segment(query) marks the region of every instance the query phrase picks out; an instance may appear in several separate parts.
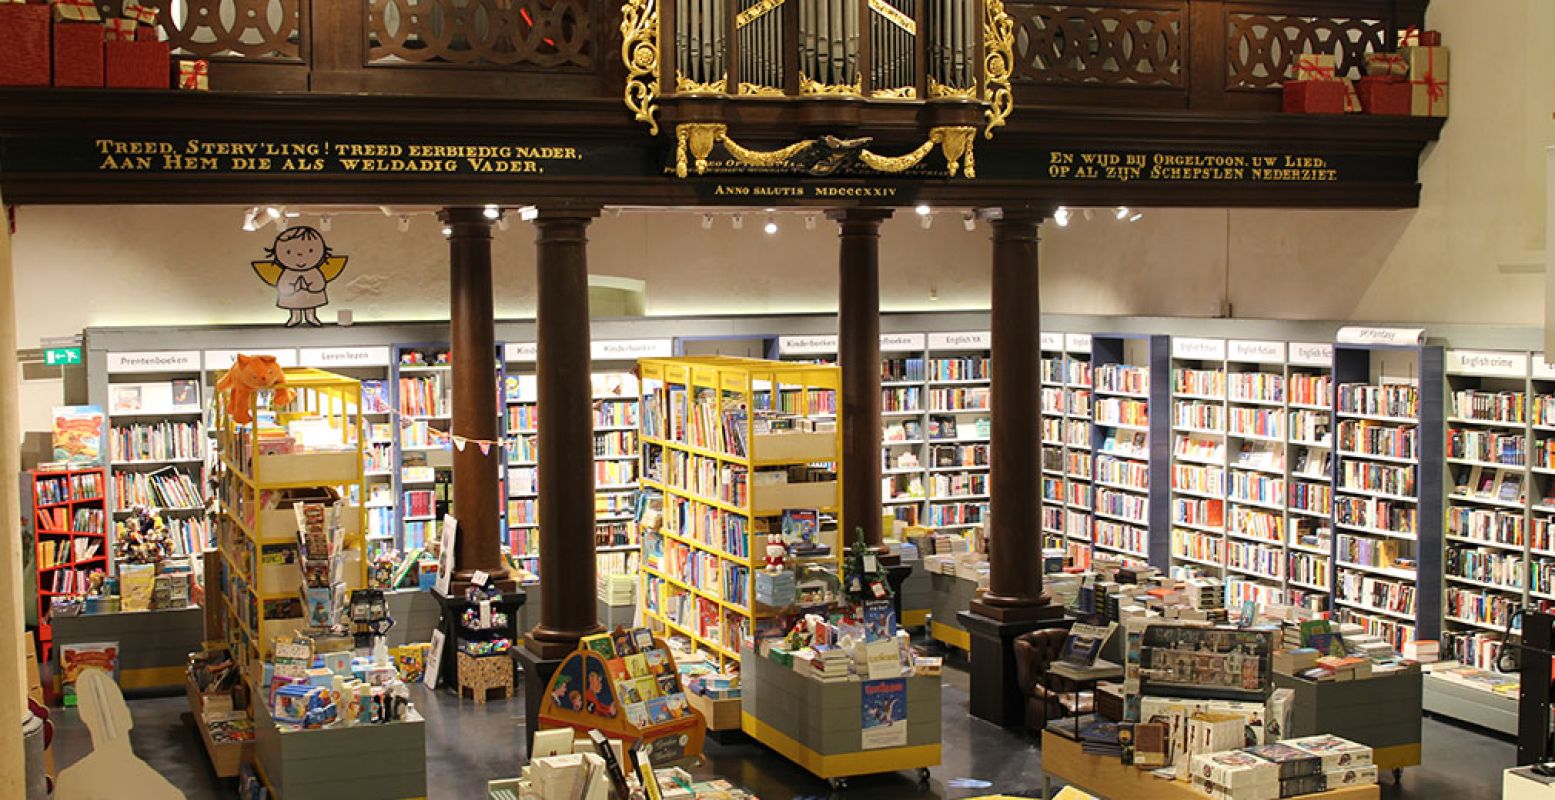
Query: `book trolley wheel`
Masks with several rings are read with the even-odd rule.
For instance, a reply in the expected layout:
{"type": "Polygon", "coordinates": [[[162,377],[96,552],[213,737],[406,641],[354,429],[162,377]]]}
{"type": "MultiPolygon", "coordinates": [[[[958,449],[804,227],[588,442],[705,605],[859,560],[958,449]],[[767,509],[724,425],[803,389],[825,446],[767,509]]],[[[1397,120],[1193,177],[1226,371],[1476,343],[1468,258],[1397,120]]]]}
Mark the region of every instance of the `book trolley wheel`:
{"type": "Polygon", "coordinates": [[[1402,771],[1402,767],[1395,767],[1392,771],[1392,775],[1394,783],[1397,784],[1401,781],[1402,771]]]}
{"type": "Polygon", "coordinates": [[[926,791],[930,788],[931,782],[931,774],[929,768],[921,768],[918,770],[919,788],[920,791],[926,791]]]}
{"type": "Polygon", "coordinates": [[[847,789],[848,783],[848,779],[845,777],[835,777],[829,779],[829,783],[832,789],[838,791],[843,791],[847,789]]]}

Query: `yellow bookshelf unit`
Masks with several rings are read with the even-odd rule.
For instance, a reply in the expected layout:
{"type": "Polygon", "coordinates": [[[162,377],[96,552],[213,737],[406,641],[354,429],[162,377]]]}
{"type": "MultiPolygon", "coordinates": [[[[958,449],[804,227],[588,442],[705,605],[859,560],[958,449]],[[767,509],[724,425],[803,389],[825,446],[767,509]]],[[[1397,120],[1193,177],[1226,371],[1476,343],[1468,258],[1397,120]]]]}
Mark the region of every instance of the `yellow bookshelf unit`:
{"type": "MultiPolygon", "coordinates": [[[[769,607],[756,601],[756,573],[764,562],[767,535],[781,535],[786,510],[791,519],[819,521],[820,516],[840,517],[841,439],[834,412],[840,405],[840,373],[838,367],[725,357],[642,359],[642,487],[662,495],[662,510],[642,524],[642,594],[645,617],[656,632],[682,635],[723,662],[736,662],[756,623],[794,609],[769,607]]],[[[839,575],[844,540],[833,531],[815,534],[815,542],[830,547],[824,554],[803,555],[804,548],[789,556],[789,568],[821,565],[839,575]]],[[[845,519],[834,530],[847,531],[845,519]]]]}
{"type": "Polygon", "coordinates": [[[287,386],[296,395],[288,405],[271,409],[272,392],[257,392],[249,410],[253,423],[236,423],[225,394],[216,398],[216,441],[219,453],[218,481],[221,512],[217,522],[223,567],[220,587],[209,587],[225,608],[227,644],[251,681],[255,679],[255,664],[269,657],[276,637],[307,629],[319,595],[306,589],[305,571],[320,562],[304,551],[296,504],[338,505],[340,539],[336,554],[325,559],[331,599],[338,604],[350,590],[365,587],[365,476],[363,466],[363,424],[360,381],[314,369],[286,369],[287,386]]]}

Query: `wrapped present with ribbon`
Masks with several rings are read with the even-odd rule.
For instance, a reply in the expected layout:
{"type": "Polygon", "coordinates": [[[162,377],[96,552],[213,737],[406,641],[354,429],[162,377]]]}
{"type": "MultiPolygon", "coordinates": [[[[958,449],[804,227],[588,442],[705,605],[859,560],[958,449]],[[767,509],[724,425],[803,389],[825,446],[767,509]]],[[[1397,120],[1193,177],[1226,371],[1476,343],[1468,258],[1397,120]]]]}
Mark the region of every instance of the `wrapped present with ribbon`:
{"type": "Polygon", "coordinates": [[[136,23],[132,20],[121,18],[113,18],[104,21],[103,25],[105,41],[119,42],[124,41],[134,41],[136,37],[136,23]]]}
{"type": "Polygon", "coordinates": [[[145,5],[134,0],[125,0],[122,9],[123,18],[133,20],[137,25],[135,37],[140,40],[153,41],[159,39],[159,31],[157,23],[159,10],[156,6],[145,5]]]}
{"type": "Polygon", "coordinates": [[[100,22],[102,18],[97,8],[95,0],[50,0],[50,4],[53,10],[54,18],[58,21],[83,22],[100,22]]]}
{"type": "Polygon", "coordinates": [[[1332,54],[1308,53],[1297,54],[1293,67],[1295,74],[1294,79],[1300,81],[1331,81],[1337,79],[1336,60],[1332,54]]]}
{"type": "Polygon", "coordinates": [[[208,73],[209,67],[208,61],[203,59],[179,61],[179,69],[178,88],[184,90],[209,91],[208,73]]]}
{"type": "Polygon", "coordinates": [[[1284,82],[1283,110],[1288,113],[1335,114],[1360,112],[1361,105],[1352,82],[1337,75],[1335,58],[1332,54],[1304,53],[1297,56],[1292,66],[1296,79],[1284,82]]]}
{"type": "Polygon", "coordinates": [[[1365,60],[1365,74],[1370,77],[1383,77],[1404,78],[1408,76],[1409,68],[1407,58],[1401,53],[1375,53],[1366,53],[1365,60]]]}
{"type": "Polygon", "coordinates": [[[102,26],[90,23],[61,21],[53,23],[52,71],[54,85],[68,87],[103,87],[105,83],[105,31],[102,26]]]}
{"type": "Polygon", "coordinates": [[[1397,36],[1396,47],[1400,49],[1407,47],[1424,46],[1442,46],[1442,37],[1440,31],[1424,30],[1412,26],[1397,30],[1397,36]]]}
{"type": "Polygon", "coordinates": [[[1409,65],[1409,83],[1412,89],[1411,114],[1416,116],[1448,117],[1448,102],[1450,55],[1448,48],[1440,46],[1408,47],[1404,52],[1409,65]]]}
{"type": "Polygon", "coordinates": [[[1402,77],[1382,76],[1367,76],[1357,81],[1357,92],[1364,113],[1370,115],[1395,115],[1408,116],[1412,114],[1412,88],[1408,80],[1402,77]]]}
{"type": "Polygon", "coordinates": [[[47,86],[50,82],[51,65],[50,56],[50,11],[48,6],[41,5],[0,2],[0,86],[47,86]]]}
{"type": "Polygon", "coordinates": [[[108,40],[105,45],[106,69],[106,87],[113,88],[169,89],[170,81],[170,47],[167,42],[138,40],[108,40]]]}

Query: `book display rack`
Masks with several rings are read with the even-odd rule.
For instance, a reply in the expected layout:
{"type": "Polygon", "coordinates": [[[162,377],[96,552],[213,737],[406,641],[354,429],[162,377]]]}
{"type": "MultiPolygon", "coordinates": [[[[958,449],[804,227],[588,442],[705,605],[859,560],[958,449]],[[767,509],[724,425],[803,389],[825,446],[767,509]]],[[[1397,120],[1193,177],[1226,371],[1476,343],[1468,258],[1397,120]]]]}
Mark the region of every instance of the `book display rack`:
{"type": "Polygon", "coordinates": [[[364,442],[363,446],[366,520],[365,539],[369,564],[378,555],[389,550],[403,550],[397,526],[395,479],[398,461],[395,446],[395,389],[389,375],[396,358],[390,345],[333,347],[303,347],[298,350],[298,366],[326,370],[361,381],[364,442]]]}
{"type": "Polygon", "coordinates": [[[201,383],[203,357],[199,350],[121,352],[108,354],[106,369],[108,385],[105,409],[109,423],[105,480],[109,493],[109,507],[114,518],[124,518],[134,505],[144,505],[162,516],[181,554],[197,553],[210,544],[210,526],[205,518],[207,438],[202,423],[205,407],[205,390],[201,383]]]}
{"type": "Polygon", "coordinates": [[[927,416],[924,428],[928,470],[926,475],[927,501],[923,525],[940,530],[962,530],[982,526],[988,517],[989,477],[991,335],[987,332],[930,333],[927,338],[925,404],[927,416]]]}
{"type": "MultiPolygon", "coordinates": [[[[1040,342],[1040,409],[1042,430],[1041,466],[1042,470],[1042,524],[1044,549],[1066,549],[1066,539],[1064,534],[1065,496],[1067,482],[1064,437],[1069,397],[1065,388],[1066,361],[1063,334],[1043,331],[1040,342]]],[[[1076,548],[1078,552],[1088,554],[1088,548],[1076,548]]],[[[1086,468],[1085,475],[1089,476],[1090,470],[1086,468]]]]}
{"type": "Polygon", "coordinates": [[[755,574],[769,536],[783,535],[789,546],[788,569],[796,575],[798,604],[834,593],[821,586],[810,599],[806,566],[820,565],[835,577],[840,571],[843,542],[821,530],[821,516],[840,514],[840,434],[831,420],[840,391],[840,373],[837,367],[720,357],[645,359],[639,363],[643,389],[641,445],[643,486],[660,492],[665,503],[658,528],[642,531],[642,611],[653,630],[683,635],[722,662],[735,661],[759,621],[791,609],[766,605],[757,599],[755,574]]]}
{"type": "Polygon", "coordinates": [[[1227,461],[1225,340],[1175,337],[1171,341],[1172,420],[1171,473],[1171,565],[1184,567],[1183,573],[1224,578],[1228,546],[1226,489],[1228,481],[1227,461]]]}
{"type": "Polygon", "coordinates": [[[82,595],[88,589],[90,573],[100,570],[106,574],[110,565],[109,517],[106,512],[107,485],[104,468],[31,472],[34,543],[35,550],[33,562],[40,641],[45,662],[51,650],[52,632],[49,616],[54,597],[82,595]]]}
{"type": "MultiPolygon", "coordinates": [[[[1044,530],[1051,534],[1054,529],[1062,537],[1057,545],[1064,550],[1067,562],[1083,567],[1090,566],[1093,522],[1091,496],[1094,467],[1091,447],[1093,409],[1091,351],[1091,337],[1087,334],[1064,333],[1058,342],[1060,359],[1055,365],[1059,371],[1049,376],[1048,348],[1044,347],[1043,378],[1044,403],[1043,430],[1044,454],[1044,499],[1048,500],[1049,478],[1058,478],[1059,502],[1043,509],[1044,530]],[[1047,411],[1048,389],[1060,387],[1061,391],[1061,416],[1055,417],[1047,411]],[[1056,475],[1049,471],[1048,454],[1056,449],[1061,455],[1056,475]],[[1057,379],[1057,386],[1048,386],[1052,379],[1057,379]]],[[[1044,334],[1045,340],[1055,335],[1044,334]]]]}
{"type": "Polygon", "coordinates": [[[1439,638],[1442,560],[1443,351],[1441,347],[1398,344],[1355,344],[1343,342],[1334,346],[1335,417],[1334,552],[1334,607],[1338,619],[1359,624],[1401,649],[1410,640],[1439,638]]]}
{"type": "Polygon", "coordinates": [[[1162,379],[1169,369],[1169,338],[1164,336],[1110,333],[1091,335],[1093,415],[1091,437],[1094,470],[1093,515],[1093,553],[1104,553],[1130,564],[1167,565],[1171,548],[1166,536],[1151,536],[1151,531],[1167,531],[1169,518],[1169,482],[1151,475],[1152,466],[1167,464],[1171,431],[1170,386],[1162,379]]]}

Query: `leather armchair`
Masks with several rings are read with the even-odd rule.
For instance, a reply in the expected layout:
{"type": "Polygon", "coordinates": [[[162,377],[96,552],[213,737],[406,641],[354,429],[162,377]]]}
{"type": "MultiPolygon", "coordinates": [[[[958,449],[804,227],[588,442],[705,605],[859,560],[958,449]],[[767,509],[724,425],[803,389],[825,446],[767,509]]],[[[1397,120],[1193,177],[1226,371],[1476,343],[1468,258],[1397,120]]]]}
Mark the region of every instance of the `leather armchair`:
{"type": "Polygon", "coordinates": [[[1057,692],[1047,686],[1046,676],[1050,665],[1058,658],[1068,634],[1065,628],[1047,628],[1020,635],[1014,641],[1018,685],[1026,702],[1025,720],[1028,729],[1040,733],[1045,720],[1060,719],[1064,714],[1057,692]]]}

